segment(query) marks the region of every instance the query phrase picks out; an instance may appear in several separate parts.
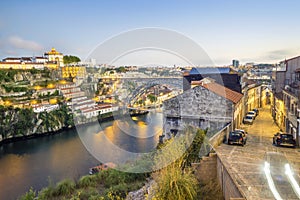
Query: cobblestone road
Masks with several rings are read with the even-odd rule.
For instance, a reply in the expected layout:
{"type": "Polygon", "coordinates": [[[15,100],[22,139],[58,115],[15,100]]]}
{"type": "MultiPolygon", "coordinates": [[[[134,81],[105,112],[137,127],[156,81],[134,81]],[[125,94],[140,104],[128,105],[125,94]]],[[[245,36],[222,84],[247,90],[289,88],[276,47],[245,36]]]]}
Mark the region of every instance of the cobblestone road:
{"type": "MultiPolygon", "coordinates": [[[[275,152],[283,154],[287,159],[291,166],[294,172],[294,177],[299,184],[300,164],[300,153],[298,148],[293,148],[277,147],[272,144],[272,139],[274,134],[280,130],[273,121],[270,112],[270,107],[260,109],[259,114],[252,125],[245,125],[241,128],[248,132],[248,138],[247,143],[244,147],[232,145],[223,144],[216,149],[217,153],[229,172],[235,179],[247,199],[275,199],[270,189],[263,169],[265,160],[266,152],[275,152]]],[[[279,175],[280,179],[277,185],[277,180],[273,180],[277,189],[283,199],[298,199],[287,179],[285,174],[279,175]]]]}

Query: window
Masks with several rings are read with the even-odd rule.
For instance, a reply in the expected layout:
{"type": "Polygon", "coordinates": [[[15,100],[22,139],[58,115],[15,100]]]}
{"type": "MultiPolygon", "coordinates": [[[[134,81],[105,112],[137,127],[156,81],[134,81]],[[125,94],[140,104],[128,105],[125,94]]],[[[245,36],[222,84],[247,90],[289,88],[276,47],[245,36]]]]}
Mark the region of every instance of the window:
{"type": "Polygon", "coordinates": [[[295,75],[295,77],[297,81],[300,81],[300,72],[296,72],[295,75]]]}

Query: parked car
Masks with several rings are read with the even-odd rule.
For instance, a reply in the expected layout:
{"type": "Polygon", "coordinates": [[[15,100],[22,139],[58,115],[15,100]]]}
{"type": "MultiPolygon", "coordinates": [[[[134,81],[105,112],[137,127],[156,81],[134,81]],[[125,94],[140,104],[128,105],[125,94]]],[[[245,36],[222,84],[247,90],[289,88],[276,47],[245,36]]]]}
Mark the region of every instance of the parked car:
{"type": "Polygon", "coordinates": [[[259,110],[256,108],[255,108],[251,111],[254,111],[256,113],[256,117],[259,113],[259,110]]]}
{"type": "Polygon", "coordinates": [[[292,134],[290,134],[278,132],[278,133],[275,134],[273,138],[273,144],[279,146],[285,146],[296,147],[296,142],[292,134]]]}
{"type": "Polygon", "coordinates": [[[239,144],[243,146],[246,144],[247,139],[247,135],[245,133],[238,131],[233,131],[229,133],[228,142],[229,145],[234,144],[239,144]]]}
{"type": "Polygon", "coordinates": [[[256,112],[252,111],[250,111],[245,115],[253,116],[255,120],[256,114],[257,116],[256,112]]]}
{"type": "Polygon", "coordinates": [[[245,130],[241,129],[236,129],[233,131],[244,133],[242,134],[246,134],[247,137],[248,134],[245,130]]]}
{"type": "Polygon", "coordinates": [[[243,123],[246,124],[251,124],[252,125],[254,120],[254,116],[252,115],[246,115],[243,120],[243,123]]]}

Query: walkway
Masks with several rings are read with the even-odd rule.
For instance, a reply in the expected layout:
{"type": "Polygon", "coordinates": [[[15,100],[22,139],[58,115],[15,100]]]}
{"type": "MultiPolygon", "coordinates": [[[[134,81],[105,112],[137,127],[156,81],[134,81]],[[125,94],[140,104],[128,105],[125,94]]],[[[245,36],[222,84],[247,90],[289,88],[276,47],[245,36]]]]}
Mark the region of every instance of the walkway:
{"type": "MultiPolygon", "coordinates": [[[[294,172],[294,176],[299,184],[300,166],[300,154],[299,149],[279,147],[272,145],[272,139],[274,134],[280,130],[273,122],[270,112],[270,107],[260,109],[260,112],[252,125],[244,125],[242,128],[248,132],[248,138],[247,143],[244,147],[232,145],[223,144],[216,149],[218,155],[221,160],[230,174],[236,181],[240,190],[246,198],[255,200],[260,199],[275,199],[273,194],[270,190],[264,170],[265,157],[267,152],[279,152],[286,156],[294,172]]],[[[298,199],[284,173],[276,175],[273,177],[276,188],[283,199],[298,199]]]]}

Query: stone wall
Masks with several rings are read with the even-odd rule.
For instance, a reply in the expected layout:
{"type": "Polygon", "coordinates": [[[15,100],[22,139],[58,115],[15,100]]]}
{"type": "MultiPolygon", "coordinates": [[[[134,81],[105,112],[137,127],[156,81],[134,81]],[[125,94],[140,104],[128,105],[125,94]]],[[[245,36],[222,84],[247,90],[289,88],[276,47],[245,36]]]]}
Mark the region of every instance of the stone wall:
{"type": "Polygon", "coordinates": [[[228,172],[219,157],[216,158],[217,177],[220,185],[223,192],[223,197],[224,195],[225,200],[240,199],[240,200],[245,199],[239,190],[234,180],[228,172]]]}
{"type": "Polygon", "coordinates": [[[214,131],[219,130],[225,126],[229,122],[231,122],[234,108],[233,103],[225,98],[218,95],[201,86],[197,86],[173,98],[168,100],[163,103],[163,111],[165,122],[168,122],[168,118],[178,118],[182,124],[192,123],[200,128],[204,129],[208,128],[210,131],[214,131]]]}
{"type": "Polygon", "coordinates": [[[208,155],[210,156],[204,157],[201,158],[203,159],[199,162],[201,163],[192,163],[192,166],[195,172],[195,174],[198,180],[202,183],[206,183],[212,180],[216,180],[217,178],[217,157],[215,153],[212,153],[208,155]]]}

